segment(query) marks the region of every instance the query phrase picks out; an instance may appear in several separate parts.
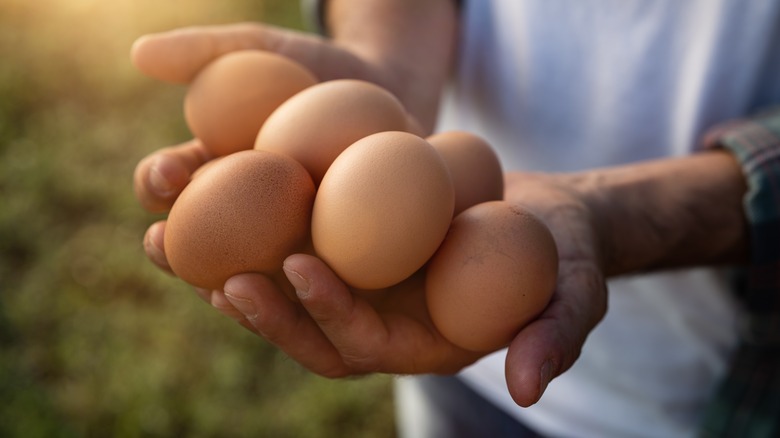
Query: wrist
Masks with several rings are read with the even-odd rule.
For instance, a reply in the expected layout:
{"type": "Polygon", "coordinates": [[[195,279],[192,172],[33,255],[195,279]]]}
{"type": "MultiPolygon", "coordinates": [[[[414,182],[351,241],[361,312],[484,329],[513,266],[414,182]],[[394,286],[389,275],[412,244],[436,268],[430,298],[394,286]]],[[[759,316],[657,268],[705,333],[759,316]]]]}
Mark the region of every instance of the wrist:
{"type": "Polygon", "coordinates": [[[375,71],[380,83],[396,95],[404,104],[409,112],[415,116],[427,132],[431,131],[435,123],[439,99],[454,58],[457,19],[455,3],[451,0],[420,1],[416,0],[363,0],[359,1],[341,0],[329,0],[323,14],[325,25],[333,43],[353,53],[363,60],[375,71]]]}

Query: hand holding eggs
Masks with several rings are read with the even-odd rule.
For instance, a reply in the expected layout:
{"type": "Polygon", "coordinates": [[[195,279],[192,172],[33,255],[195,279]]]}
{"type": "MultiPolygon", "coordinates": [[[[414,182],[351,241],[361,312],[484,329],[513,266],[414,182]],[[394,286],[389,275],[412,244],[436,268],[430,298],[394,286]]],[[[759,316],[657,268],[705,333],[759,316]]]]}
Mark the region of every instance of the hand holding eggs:
{"type": "Polygon", "coordinates": [[[441,133],[424,139],[420,137],[400,101],[378,85],[356,80],[337,80],[320,83],[302,67],[277,55],[246,51],[220,57],[200,73],[187,94],[185,115],[193,133],[220,158],[194,176],[171,210],[165,232],[165,251],[174,272],[191,285],[220,290],[229,277],[248,271],[277,276],[286,256],[311,248],[348,285],[362,290],[383,289],[397,284],[425,268],[427,307],[433,322],[447,340],[465,349],[485,352],[499,348],[547,305],[556,282],[558,256],[549,230],[531,214],[502,201],[503,177],[500,163],[487,142],[466,132],[441,133]],[[281,76],[291,80],[281,86],[281,76]]]}

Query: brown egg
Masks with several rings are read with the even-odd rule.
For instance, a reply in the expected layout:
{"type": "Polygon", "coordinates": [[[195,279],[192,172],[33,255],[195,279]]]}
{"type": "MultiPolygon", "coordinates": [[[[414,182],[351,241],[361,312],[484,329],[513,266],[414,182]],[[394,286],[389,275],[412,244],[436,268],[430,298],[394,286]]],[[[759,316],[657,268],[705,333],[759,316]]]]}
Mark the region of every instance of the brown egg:
{"type": "Polygon", "coordinates": [[[196,169],[191,173],[190,178],[191,179],[197,178],[209,168],[214,165],[221,160],[224,156],[220,156],[210,160],[206,162],[196,169]]]}
{"type": "Polygon", "coordinates": [[[317,186],[330,165],[341,152],[359,139],[378,132],[405,130],[407,123],[405,110],[400,102],[391,93],[376,85],[364,81],[344,79],[324,82],[304,90],[283,103],[268,119],[259,132],[255,144],[255,148],[288,154],[302,164],[309,172],[317,186]]]}
{"type": "Polygon", "coordinates": [[[458,346],[472,351],[489,352],[505,346],[518,332],[547,306],[557,282],[558,257],[555,243],[549,229],[532,214],[520,207],[503,201],[491,201],[474,206],[464,211],[454,219],[446,238],[427,266],[426,297],[432,320],[443,336],[458,346]]]}
{"type": "Polygon", "coordinates": [[[425,264],[444,238],[452,216],[454,194],[451,180],[444,161],[431,145],[418,136],[403,132],[382,132],[365,137],[347,148],[333,163],[322,180],[315,201],[312,219],[312,238],[315,251],[345,282],[358,289],[377,289],[395,284],[405,279],[425,264]]]}
{"type": "Polygon", "coordinates": [[[482,138],[474,134],[463,131],[446,131],[429,136],[426,140],[436,148],[445,160],[450,171],[455,189],[455,216],[469,207],[484,202],[503,199],[504,183],[502,167],[497,155],[490,145],[482,138]]]}
{"type": "Polygon", "coordinates": [[[185,119],[193,135],[202,141],[207,148],[216,155],[226,155],[240,150],[251,149],[258,132],[264,121],[279,105],[298,92],[317,83],[315,76],[304,67],[288,58],[272,53],[253,50],[247,50],[229,53],[214,60],[199,73],[191,84],[185,97],[184,107],[185,119]]]}
{"type": "Polygon", "coordinates": [[[215,162],[192,179],[176,201],[169,215],[164,235],[164,248],[172,270],[185,281],[201,288],[221,289],[228,278],[238,273],[253,272],[272,274],[281,269],[284,258],[304,247],[308,237],[310,220],[315,191],[311,178],[301,165],[285,155],[264,151],[247,150],[226,156],[215,162]]]}

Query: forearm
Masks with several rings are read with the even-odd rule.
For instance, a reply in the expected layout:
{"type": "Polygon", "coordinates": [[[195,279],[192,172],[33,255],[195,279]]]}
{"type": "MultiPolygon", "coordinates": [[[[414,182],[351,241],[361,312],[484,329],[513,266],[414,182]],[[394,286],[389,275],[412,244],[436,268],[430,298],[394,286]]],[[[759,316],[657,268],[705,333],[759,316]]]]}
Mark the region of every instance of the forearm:
{"type": "Polygon", "coordinates": [[[455,2],[450,0],[329,0],[326,4],[324,21],[328,32],[336,44],[351,50],[376,66],[393,72],[391,88],[405,104],[410,112],[419,118],[420,123],[429,131],[434,125],[439,97],[453,61],[456,41],[457,15],[455,2]]]}
{"type": "Polygon", "coordinates": [[[580,175],[586,201],[591,207],[601,249],[600,257],[605,272],[611,276],[637,272],[702,265],[722,264],[747,261],[748,243],[743,203],[746,183],[738,163],[731,154],[723,151],[708,151],[681,158],[672,158],[589,172],[580,175]]]}

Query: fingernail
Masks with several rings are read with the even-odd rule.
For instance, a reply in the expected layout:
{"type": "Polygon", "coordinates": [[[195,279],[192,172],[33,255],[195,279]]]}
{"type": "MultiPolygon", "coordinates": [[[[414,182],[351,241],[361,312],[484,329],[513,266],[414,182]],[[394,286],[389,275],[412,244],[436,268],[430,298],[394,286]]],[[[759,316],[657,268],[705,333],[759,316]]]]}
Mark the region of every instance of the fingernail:
{"type": "Polygon", "coordinates": [[[194,289],[196,293],[201,299],[207,303],[211,304],[211,300],[212,290],[210,289],[200,288],[198,287],[194,287],[194,289]]]}
{"type": "Polygon", "coordinates": [[[170,269],[170,265],[168,263],[163,250],[156,244],[149,233],[144,236],[143,245],[146,253],[149,258],[158,266],[166,269],[170,269]]]}
{"type": "Polygon", "coordinates": [[[231,304],[249,320],[253,320],[257,318],[257,309],[255,305],[251,300],[234,296],[227,292],[225,292],[224,295],[231,304]]]}
{"type": "Polygon", "coordinates": [[[288,279],[295,289],[296,290],[296,294],[299,298],[305,298],[309,291],[309,285],[308,281],[303,278],[299,273],[294,270],[284,267],[284,271],[288,279]]]}
{"type": "Polygon", "coordinates": [[[540,383],[539,394],[537,400],[543,395],[552,377],[552,365],[551,361],[547,361],[543,363],[543,364],[540,370],[540,383]]]}
{"type": "Polygon", "coordinates": [[[167,179],[156,165],[153,165],[149,171],[149,182],[153,190],[156,194],[160,196],[165,197],[172,195],[175,191],[173,184],[167,179]]]}

